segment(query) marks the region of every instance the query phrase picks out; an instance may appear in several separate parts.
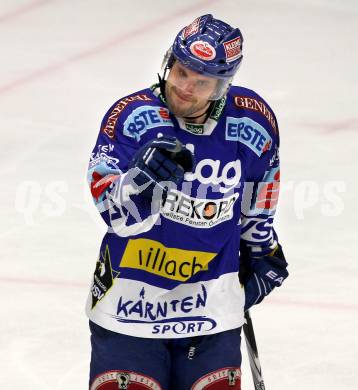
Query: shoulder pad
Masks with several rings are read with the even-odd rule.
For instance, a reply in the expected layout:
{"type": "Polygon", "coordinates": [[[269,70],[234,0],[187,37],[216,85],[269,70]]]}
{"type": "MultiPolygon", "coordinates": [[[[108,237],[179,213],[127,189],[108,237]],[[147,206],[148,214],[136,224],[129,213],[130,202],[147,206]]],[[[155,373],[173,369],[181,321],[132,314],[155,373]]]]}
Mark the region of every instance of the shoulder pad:
{"type": "Polygon", "coordinates": [[[154,124],[158,120],[165,119],[169,118],[169,112],[162,112],[164,108],[159,98],[154,95],[150,89],[146,89],[120,99],[113,104],[106,114],[102,121],[101,130],[107,136],[112,139],[120,137],[122,134],[126,135],[130,138],[140,139],[141,134],[146,131],[148,123],[153,119],[154,124]],[[141,114],[143,118],[142,123],[138,117],[136,126],[130,124],[136,119],[134,118],[141,114]],[[157,119],[156,111],[158,113],[159,119],[157,119]],[[148,112],[147,117],[143,112],[148,112]]]}
{"type": "Polygon", "coordinates": [[[262,97],[252,90],[246,88],[234,86],[230,89],[229,93],[232,100],[233,106],[238,109],[242,109],[252,113],[259,119],[261,119],[260,122],[266,122],[271,129],[267,129],[278,137],[279,131],[276,117],[273,111],[269,105],[262,97]]]}

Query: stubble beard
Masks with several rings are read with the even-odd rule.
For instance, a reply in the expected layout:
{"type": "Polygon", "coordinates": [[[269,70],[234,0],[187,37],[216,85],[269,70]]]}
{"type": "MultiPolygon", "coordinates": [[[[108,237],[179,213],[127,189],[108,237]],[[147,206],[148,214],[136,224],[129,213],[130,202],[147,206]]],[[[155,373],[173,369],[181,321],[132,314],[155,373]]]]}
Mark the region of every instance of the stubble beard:
{"type": "Polygon", "coordinates": [[[208,105],[207,101],[203,102],[199,102],[193,99],[192,101],[188,101],[186,108],[178,102],[175,102],[175,96],[173,99],[173,93],[174,95],[173,89],[176,87],[166,85],[166,101],[169,111],[176,116],[182,118],[193,116],[197,112],[202,110],[208,105]]]}

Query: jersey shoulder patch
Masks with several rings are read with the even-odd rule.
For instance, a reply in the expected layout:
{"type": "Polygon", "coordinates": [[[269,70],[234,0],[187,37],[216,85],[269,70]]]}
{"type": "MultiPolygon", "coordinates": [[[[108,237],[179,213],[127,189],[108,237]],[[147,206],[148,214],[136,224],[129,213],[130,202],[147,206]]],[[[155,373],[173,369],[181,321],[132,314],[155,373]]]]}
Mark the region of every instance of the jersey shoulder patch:
{"type": "Polygon", "coordinates": [[[268,155],[272,154],[274,150],[279,144],[279,138],[278,127],[275,115],[267,103],[257,94],[253,91],[242,87],[231,87],[228,96],[228,107],[225,128],[225,139],[230,142],[237,142],[249,148],[259,159],[263,154],[268,155]]]}
{"type": "Polygon", "coordinates": [[[268,124],[272,130],[273,134],[278,136],[279,131],[276,117],[273,111],[266,101],[260,96],[255,92],[246,88],[233,86],[230,90],[230,94],[232,99],[232,104],[234,108],[244,110],[253,114],[257,117],[268,124]]]}
{"type": "Polygon", "coordinates": [[[146,89],[123,98],[117,101],[109,110],[103,120],[101,130],[105,134],[112,139],[116,137],[120,138],[122,135],[136,141],[140,140],[142,135],[148,131],[149,129],[165,125],[174,126],[169,116],[169,111],[162,103],[159,98],[154,95],[150,89],[146,89]]]}
{"type": "Polygon", "coordinates": [[[257,122],[250,118],[246,116],[242,117],[234,117],[228,116],[226,119],[225,140],[230,141],[234,141],[242,143],[246,146],[259,157],[264,153],[271,149],[273,143],[273,139],[267,130],[257,122]]]}

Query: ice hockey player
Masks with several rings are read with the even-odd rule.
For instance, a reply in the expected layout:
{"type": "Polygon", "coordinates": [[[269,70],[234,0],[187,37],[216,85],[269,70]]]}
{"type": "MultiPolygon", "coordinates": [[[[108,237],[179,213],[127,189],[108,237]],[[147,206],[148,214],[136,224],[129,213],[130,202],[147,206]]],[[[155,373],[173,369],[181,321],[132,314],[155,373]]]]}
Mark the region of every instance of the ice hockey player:
{"type": "Polygon", "coordinates": [[[240,30],[208,14],[197,18],[179,32],[166,55],[159,83],[115,101],[104,117],[98,138],[89,162],[88,179],[95,203],[108,228],[101,245],[86,309],[90,321],[91,339],[90,390],[128,389],[185,390],[212,389],[241,389],[241,328],[244,322],[244,311],[261,301],[288,276],[287,265],[273,227],[273,220],[279,192],[279,136],[276,118],[268,104],[252,90],[230,85],[241,63],[243,38],[240,30]]]}

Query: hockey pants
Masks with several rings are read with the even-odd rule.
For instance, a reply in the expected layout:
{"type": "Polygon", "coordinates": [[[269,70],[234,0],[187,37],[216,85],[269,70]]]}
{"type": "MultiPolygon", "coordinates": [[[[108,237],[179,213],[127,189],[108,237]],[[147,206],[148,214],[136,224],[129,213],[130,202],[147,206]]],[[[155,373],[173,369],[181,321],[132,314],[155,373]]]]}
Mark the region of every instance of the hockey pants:
{"type": "Polygon", "coordinates": [[[137,390],[143,389],[166,390],[241,390],[241,365],[240,338],[241,328],[231,330],[211,335],[177,339],[155,339],[134,337],[112,332],[90,322],[92,354],[90,368],[90,390],[116,390],[120,389],[137,390]]]}

